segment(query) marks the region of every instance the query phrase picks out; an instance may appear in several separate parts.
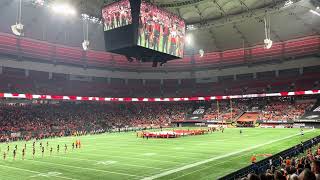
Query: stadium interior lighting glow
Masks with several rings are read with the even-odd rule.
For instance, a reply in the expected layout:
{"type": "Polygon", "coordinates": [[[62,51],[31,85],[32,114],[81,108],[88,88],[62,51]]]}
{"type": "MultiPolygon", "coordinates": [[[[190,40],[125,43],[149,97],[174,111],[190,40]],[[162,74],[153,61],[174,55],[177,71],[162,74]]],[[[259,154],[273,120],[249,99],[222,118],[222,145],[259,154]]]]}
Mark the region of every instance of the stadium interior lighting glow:
{"type": "Polygon", "coordinates": [[[287,0],[284,5],[284,7],[288,7],[292,5],[293,3],[293,1],[291,0],[287,0]]]}
{"type": "Polygon", "coordinates": [[[67,4],[61,4],[55,3],[57,4],[53,4],[52,3],[51,8],[54,13],[65,15],[68,16],[68,15],[72,15],[72,16],[76,15],[76,10],[74,8],[67,4]]]}
{"type": "Polygon", "coordinates": [[[188,45],[192,45],[193,41],[193,37],[192,34],[187,34],[185,39],[187,44],[188,45]]]}
{"type": "Polygon", "coordinates": [[[316,11],[312,10],[310,10],[310,12],[318,16],[320,16],[320,13],[316,11]]]}

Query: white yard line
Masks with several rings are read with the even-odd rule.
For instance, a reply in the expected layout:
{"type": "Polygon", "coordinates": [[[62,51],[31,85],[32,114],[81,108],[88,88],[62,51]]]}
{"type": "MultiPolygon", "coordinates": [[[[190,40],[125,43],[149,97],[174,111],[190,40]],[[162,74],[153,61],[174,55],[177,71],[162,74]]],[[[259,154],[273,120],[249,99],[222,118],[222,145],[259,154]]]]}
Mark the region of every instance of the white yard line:
{"type": "MultiPolygon", "coordinates": [[[[292,135],[282,138],[274,140],[261,144],[251,147],[238,151],[233,152],[220,156],[218,156],[207,159],[194,163],[190,164],[174,169],[167,171],[151,176],[143,178],[142,180],[151,180],[169,175],[177,172],[185,170],[191,168],[207,163],[220,159],[234,155],[247,151],[261,147],[267,145],[290,138],[301,134],[299,133],[292,135]]],[[[313,128],[312,130],[306,131],[304,132],[307,133],[315,130],[313,128]]]]}
{"type": "MultiPolygon", "coordinates": [[[[81,152],[77,152],[74,154],[90,155],[90,156],[103,157],[110,157],[124,159],[131,159],[145,161],[151,161],[162,162],[174,164],[182,164],[174,161],[161,160],[155,159],[150,158],[152,159],[143,158],[131,157],[120,156],[114,155],[110,155],[96,154],[81,152]]],[[[105,151],[101,151],[97,150],[96,152],[104,152],[105,154],[105,151]]]]}
{"type": "MultiPolygon", "coordinates": [[[[21,168],[13,167],[4,165],[0,165],[0,167],[5,167],[6,168],[18,170],[32,173],[37,174],[41,174],[41,172],[35,171],[30,170],[21,168]]],[[[56,176],[53,177],[56,177],[64,179],[75,180],[77,179],[65,177],[63,176],[58,176],[60,175],[56,176]]]]}
{"type": "MultiPolygon", "coordinates": [[[[159,168],[155,167],[146,166],[131,164],[127,164],[120,162],[113,165],[129,166],[134,167],[140,167],[144,168],[151,169],[163,170],[163,168],[159,168]]],[[[78,160],[82,161],[93,162],[97,163],[101,161],[87,159],[77,158],[70,157],[64,156],[58,156],[52,155],[52,157],[55,157],[65,159],[63,158],[67,159],[71,159],[78,160]]]]}
{"type": "Polygon", "coordinates": [[[122,175],[126,176],[135,177],[143,177],[141,176],[130,174],[125,173],[110,171],[102,170],[100,169],[88,168],[75,166],[62,164],[54,163],[42,161],[32,160],[27,160],[26,158],[26,161],[32,161],[34,164],[35,162],[40,163],[49,164],[57,166],[62,166],[71,168],[75,169],[79,169],[92,171],[101,172],[112,174],[122,175]]]}

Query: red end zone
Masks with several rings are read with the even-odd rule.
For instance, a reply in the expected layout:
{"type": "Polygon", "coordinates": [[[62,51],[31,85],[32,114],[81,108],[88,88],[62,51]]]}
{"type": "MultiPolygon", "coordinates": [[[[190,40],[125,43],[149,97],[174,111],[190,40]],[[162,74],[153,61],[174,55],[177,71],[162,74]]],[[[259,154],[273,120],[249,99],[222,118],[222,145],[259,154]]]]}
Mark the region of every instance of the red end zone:
{"type": "Polygon", "coordinates": [[[178,130],[168,131],[150,132],[140,132],[137,136],[144,138],[176,138],[184,136],[201,135],[208,133],[208,130],[198,129],[196,130],[178,130]]]}

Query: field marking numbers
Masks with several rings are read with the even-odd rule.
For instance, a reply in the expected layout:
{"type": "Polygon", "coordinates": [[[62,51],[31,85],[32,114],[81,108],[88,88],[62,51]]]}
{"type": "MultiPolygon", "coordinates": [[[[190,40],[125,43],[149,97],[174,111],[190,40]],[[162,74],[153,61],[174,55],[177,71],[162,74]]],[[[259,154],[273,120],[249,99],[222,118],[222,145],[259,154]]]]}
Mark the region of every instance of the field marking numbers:
{"type": "MultiPolygon", "coordinates": [[[[29,172],[34,174],[38,174],[39,175],[31,176],[29,177],[33,178],[31,177],[36,177],[41,174],[43,175],[46,174],[53,173],[56,175],[54,176],[50,176],[51,177],[56,177],[64,179],[77,180],[73,178],[63,177],[65,176],[60,176],[62,173],[53,172],[43,173],[36,171],[26,169],[14,167],[4,165],[0,165],[0,167],[6,167],[4,168],[14,169],[22,171],[29,172]]],[[[46,176],[46,177],[50,177],[48,176],[46,176]]]]}
{"type": "MultiPolygon", "coordinates": [[[[117,164],[125,166],[138,167],[146,168],[150,169],[165,170],[162,168],[152,167],[140,165],[132,164],[128,164],[120,162],[117,164]]],[[[101,162],[99,161],[88,159],[78,158],[63,156],[52,156],[55,157],[60,158],[64,159],[64,158],[68,159],[72,159],[77,160],[91,162],[101,162]]]]}
{"type": "MultiPolygon", "coordinates": [[[[266,145],[270,144],[287,139],[301,134],[299,133],[296,134],[292,135],[278,139],[273,140],[268,142],[251,147],[238,151],[233,152],[220,156],[218,156],[207,159],[197,162],[190,164],[174,169],[157,174],[155,174],[155,175],[143,178],[142,180],[151,180],[169,175],[174,173],[188,169],[194,167],[210,162],[216,160],[231,156],[242,153],[243,152],[255,149],[266,145]]],[[[304,132],[306,133],[314,131],[314,129],[304,132]]]]}
{"type": "Polygon", "coordinates": [[[107,161],[99,161],[95,164],[98,165],[105,165],[105,166],[117,163],[117,161],[109,160],[107,161]]]}
{"type": "Polygon", "coordinates": [[[130,174],[119,172],[109,171],[100,169],[88,168],[75,166],[63,164],[48,162],[43,161],[31,160],[26,160],[28,161],[37,162],[39,163],[50,164],[58,166],[67,167],[76,169],[89,170],[98,172],[102,172],[111,174],[115,174],[128,176],[135,177],[141,177],[141,176],[130,174]]]}

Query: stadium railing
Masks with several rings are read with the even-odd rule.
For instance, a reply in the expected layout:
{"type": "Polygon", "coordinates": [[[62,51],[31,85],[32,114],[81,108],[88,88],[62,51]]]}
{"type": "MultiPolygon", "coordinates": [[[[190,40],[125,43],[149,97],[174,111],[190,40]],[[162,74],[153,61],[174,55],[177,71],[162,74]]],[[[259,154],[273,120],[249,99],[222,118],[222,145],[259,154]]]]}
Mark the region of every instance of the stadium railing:
{"type": "Polygon", "coordinates": [[[285,150],[278,153],[274,155],[257,162],[257,163],[250,165],[232,173],[218,179],[221,180],[234,180],[239,179],[246,176],[250,173],[255,173],[257,174],[266,172],[266,170],[271,168],[271,166],[276,166],[274,167],[280,166],[280,158],[283,157],[292,157],[296,156],[306,150],[319,143],[320,143],[320,136],[317,136],[317,137],[310,139],[309,140],[285,150]],[[270,159],[272,162],[272,164],[270,164],[270,159]]]}
{"type": "MultiPolygon", "coordinates": [[[[151,63],[142,63],[135,61],[131,63],[123,56],[105,52],[89,50],[91,51],[84,51],[79,48],[65,46],[23,37],[17,37],[13,35],[5,33],[0,33],[0,53],[13,56],[24,57],[34,59],[41,62],[58,63],[89,67],[103,68],[107,67],[111,69],[138,70],[146,71],[150,70],[151,63]]],[[[244,49],[238,49],[228,50],[221,52],[210,52],[201,57],[199,55],[187,56],[180,60],[170,61],[162,67],[154,70],[171,70],[204,69],[216,67],[234,66],[246,63],[257,63],[266,61],[270,61],[295,57],[301,57],[315,54],[319,52],[320,48],[320,35],[315,36],[310,36],[283,42],[274,43],[273,47],[269,49],[265,49],[262,44],[244,49]]]]}

